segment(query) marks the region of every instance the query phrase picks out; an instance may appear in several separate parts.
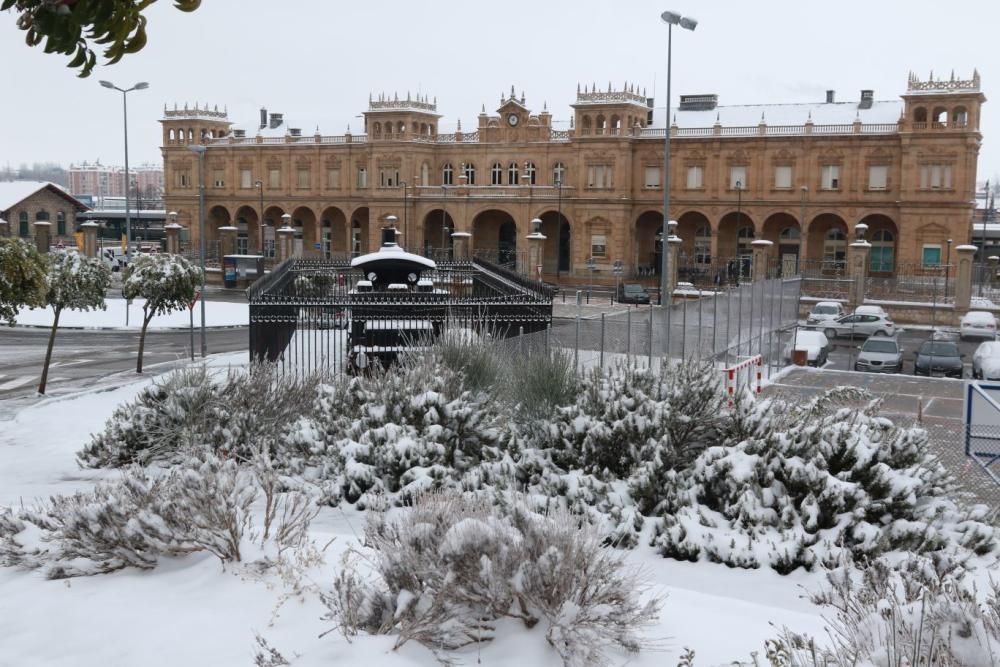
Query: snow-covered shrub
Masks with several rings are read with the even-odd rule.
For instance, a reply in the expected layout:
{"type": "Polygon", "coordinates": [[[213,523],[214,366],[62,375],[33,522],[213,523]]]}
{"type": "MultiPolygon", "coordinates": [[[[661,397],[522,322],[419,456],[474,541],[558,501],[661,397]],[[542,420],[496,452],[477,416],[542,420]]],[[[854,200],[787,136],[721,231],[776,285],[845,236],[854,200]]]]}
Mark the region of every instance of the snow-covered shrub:
{"type": "Polygon", "coordinates": [[[0,320],[11,326],[15,324],[17,312],[23,307],[38,307],[44,305],[47,286],[47,264],[46,257],[38,252],[34,245],[20,238],[0,238],[0,320]]]}
{"type": "Polygon", "coordinates": [[[918,557],[893,565],[883,559],[876,560],[859,575],[853,568],[839,568],[826,575],[831,588],[812,596],[813,602],[834,611],[827,638],[816,639],[784,629],[779,638],[767,641],[767,654],[772,665],[799,665],[815,667],[830,665],[860,665],[878,667],[907,667],[921,665],[947,667],[1000,665],[1000,582],[991,582],[990,590],[984,594],[964,580],[961,572],[942,572],[929,559],[918,557]]]}
{"type": "Polygon", "coordinates": [[[294,285],[294,292],[296,296],[306,298],[317,298],[322,296],[328,292],[334,280],[334,276],[324,273],[301,273],[295,276],[294,285]]]}
{"type": "Polygon", "coordinates": [[[574,401],[577,390],[577,382],[574,369],[574,362],[571,355],[559,349],[537,350],[530,354],[516,354],[509,359],[509,371],[503,379],[505,383],[504,390],[505,400],[522,414],[534,418],[549,416],[558,407],[568,405],[574,401]]]}
{"type": "Polygon", "coordinates": [[[460,378],[464,388],[472,392],[484,392],[491,395],[496,395],[500,393],[505,366],[494,345],[472,330],[463,328],[447,328],[432,349],[444,367],[460,378]]]}
{"type": "Polygon", "coordinates": [[[857,391],[833,391],[800,406],[763,401],[735,409],[719,445],[705,450],[694,462],[689,474],[668,477],[663,499],[663,523],[653,541],[667,557],[694,559],[700,556],[736,567],[757,567],[764,563],[783,573],[802,567],[835,564],[844,554],[859,562],[891,551],[934,554],[947,559],[997,550],[997,530],[985,522],[985,507],[964,508],[954,479],[928,450],[927,432],[917,427],[902,428],[877,415],[879,402],[851,403],[857,391]],[[746,439],[734,441],[732,433],[746,439]]]}
{"type": "Polygon", "coordinates": [[[419,495],[412,506],[395,515],[372,511],[364,534],[379,581],[370,584],[353,575],[342,575],[327,601],[332,617],[347,635],[362,630],[398,635],[396,648],[413,639],[436,651],[451,651],[492,639],[495,621],[505,617],[518,618],[529,628],[542,620],[547,624],[546,638],[567,666],[606,665],[608,647],[636,652],[646,644],[639,633],[656,618],[659,599],[640,602],[641,591],[637,576],[625,566],[621,553],[602,547],[600,535],[562,510],[546,515],[535,512],[524,499],[513,494],[498,504],[451,492],[419,495]]]}

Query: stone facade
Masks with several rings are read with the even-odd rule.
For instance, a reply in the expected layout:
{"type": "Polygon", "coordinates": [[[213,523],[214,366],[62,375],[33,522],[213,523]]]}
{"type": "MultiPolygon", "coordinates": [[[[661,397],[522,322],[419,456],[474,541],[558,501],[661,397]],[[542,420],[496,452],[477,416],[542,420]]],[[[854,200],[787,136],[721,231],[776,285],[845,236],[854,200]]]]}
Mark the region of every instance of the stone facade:
{"type": "MultiPolygon", "coordinates": [[[[470,233],[472,252],[506,261],[527,253],[532,218],[543,220],[545,279],[568,281],[588,279],[587,258],[596,258],[598,277],[613,282],[612,263],[622,259],[630,276],[652,276],[658,266],[663,213],[663,160],[667,116],[631,84],[616,89],[579,88],[569,128],[557,129],[547,108],[532,113],[523,95],[504,94],[494,114],[482,109],[474,130],[439,133],[436,100],[382,97],[369,100],[364,134],[304,135],[277,114],[263,114],[259,129],[234,130],[225,112],[205,109],[167,109],[162,120],[166,202],[197,241],[198,161],[187,145],[205,143],[206,237],[218,242],[220,227],[237,226],[241,252],[270,247],[283,214],[291,214],[296,254],[365,252],[377,246],[379,228],[391,214],[398,218],[404,246],[417,252],[441,247],[453,231],[470,233]]],[[[753,239],[769,239],[768,261],[783,271],[844,272],[853,226],[867,223],[871,273],[887,275],[942,264],[944,242],[969,243],[979,144],[980,105],[985,101],[977,72],[970,80],[921,80],[912,74],[900,100],[875,101],[872,91],[863,91],[858,102],[835,102],[831,90],[825,103],[720,106],[715,95],[682,96],[680,108],[670,110],[670,217],[679,221],[681,280],[749,266],[753,239]]]]}
{"type": "MultiPolygon", "coordinates": [[[[76,230],[76,213],[87,210],[86,206],[56,186],[51,184],[38,182],[38,189],[26,196],[16,195],[17,201],[0,202],[5,208],[0,210],[0,217],[8,220],[9,234],[30,240],[35,238],[35,222],[50,222],[50,244],[76,245],[73,235],[76,230]]],[[[4,193],[2,186],[9,185],[0,183],[0,194],[4,193]]],[[[11,185],[28,185],[14,181],[11,185]]],[[[20,190],[27,191],[21,186],[20,190]]]]}

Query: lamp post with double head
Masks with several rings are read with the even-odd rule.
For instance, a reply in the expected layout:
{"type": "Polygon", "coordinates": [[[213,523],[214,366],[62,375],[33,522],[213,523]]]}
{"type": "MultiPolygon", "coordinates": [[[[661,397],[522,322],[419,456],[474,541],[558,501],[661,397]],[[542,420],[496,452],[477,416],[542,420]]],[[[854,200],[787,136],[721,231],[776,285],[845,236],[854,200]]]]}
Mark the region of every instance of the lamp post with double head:
{"type": "Polygon", "coordinates": [[[201,277],[201,292],[200,305],[201,321],[200,334],[201,356],[206,358],[207,348],[205,322],[206,321],[204,292],[205,288],[206,258],[206,245],[204,224],[205,220],[205,195],[204,172],[204,156],[207,149],[204,145],[192,145],[188,148],[198,156],[199,206],[199,219],[198,223],[199,237],[199,246],[201,277]]]}
{"type": "MultiPolygon", "coordinates": [[[[671,85],[672,31],[673,26],[678,25],[683,29],[694,31],[698,22],[693,18],[681,16],[679,13],[667,10],[661,13],[661,18],[668,26],[667,72],[666,85],[664,158],[663,191],[663,225],[666,232],[667,222],[670,218],[670,115],[671,85]]],[[[663,299],[662,295],[667,294],[669,277],[672,270],[670,257],[665,242],[661,250],[661,271],[660,282],[661,306],[665,307],[669,306],[669,299],[663,299]]]]}
{"type": "Polygon", "coordinates": [[[121,92],[123,97],[123,117],[124,139],[125,179],[125,212],[126,234],[126,263],[130,262],[132,249],[131,225],[129,199],[129,180],[128,144],[127,105],[127,94],[132,91],[148,89],[149,85],[147,82],[140,82],[127,89],[120,88],[108,81],[103,80],[99,82],[101,86],[121,92]]]}
{"type": "Polygon", "coordinates": [[[562,178],[560,173],[555,177],[555,184],[557,188],[557,230],[556,234],[557,244],[556,254],[557,258],[556,264],[557,272],[557,280],[560,276],[562,249],[562,226],[561,203],[561,196],[562,178]]]}

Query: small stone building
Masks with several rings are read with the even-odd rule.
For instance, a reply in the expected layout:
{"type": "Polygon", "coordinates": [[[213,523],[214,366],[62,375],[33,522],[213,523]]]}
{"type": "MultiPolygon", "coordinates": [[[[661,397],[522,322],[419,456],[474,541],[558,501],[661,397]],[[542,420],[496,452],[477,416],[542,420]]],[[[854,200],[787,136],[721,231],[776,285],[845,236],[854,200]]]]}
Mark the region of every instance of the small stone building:
{"type": "Polygon", "coordinates": [[[56,245],[61,242],[65,245],[75,244],[73,235],[76,230],[76,214],[88,210],[88,207],[57,185],[50,182],[33,181],[0,182],[0,217],[8,222],[4,233],[29,240],[33,239],[35,234],[34,222],[51,222],[51,244],[56,245]]]}

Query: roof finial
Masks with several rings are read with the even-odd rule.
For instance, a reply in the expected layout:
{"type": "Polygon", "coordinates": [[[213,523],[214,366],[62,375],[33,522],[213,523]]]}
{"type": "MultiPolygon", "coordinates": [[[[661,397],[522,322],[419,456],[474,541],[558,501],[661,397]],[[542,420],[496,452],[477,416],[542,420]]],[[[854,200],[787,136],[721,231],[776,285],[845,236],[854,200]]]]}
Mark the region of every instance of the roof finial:
{"type": "Polygon", "coordinates": [[[523,88],[522,90],[521,96],[521,100],[520,100],[522,105],[525,104],[525,94],[523,88]]]}
{"type": "Polygon", "coordinates": [[[955,73],[953,68],[951,71],[950,81],[954,82],[955,80],[955,73]]]}
{"type": "Polygon", "coordinates": [[[720,113],[717,109],[716,121],[716,125],[720,123],[720,113]]]}
{"type": "Polygon", "coordinates": [[[572,116],[570,118],[570,128],[573,129],[575,125],[575,118],[576,117],[572,116]]]}
{"type": "Polygon", "coordinates": [[[511,86],[510,95],[510,99],[514,99],[515,97],[515,91],[513,83],[511,86]]]}
{"type": "Polygon", "coordinates": [[[481,109],[481,115],[485,115],[486,114],[485,109],[485,105],[483,102],[481,109]]]}
{"type": "Polygon", "coordinates": [[[461,119],[459,118],[457,122],[457,131],[461,131],[461,119]]]}
{"type": "Polygon", "coordinates": [[[580,83],[578,81],[577,88],[577,94],[579,95],[581,91],[580,83]]]}
{"type": "Polygon", "coordinates": [[[547,101],[543,101],[543,112],[547,112],[547,101]]]}

